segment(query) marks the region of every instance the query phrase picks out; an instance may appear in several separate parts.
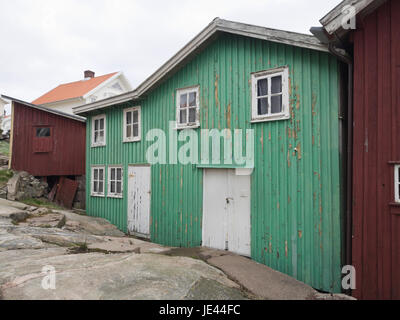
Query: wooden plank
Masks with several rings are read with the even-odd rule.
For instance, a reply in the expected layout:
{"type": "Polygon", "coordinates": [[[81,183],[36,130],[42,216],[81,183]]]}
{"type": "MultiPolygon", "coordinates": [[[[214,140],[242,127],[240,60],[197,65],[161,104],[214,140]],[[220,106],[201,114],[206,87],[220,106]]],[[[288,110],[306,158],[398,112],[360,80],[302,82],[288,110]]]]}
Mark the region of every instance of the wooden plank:
{"type": "Polygon", "coordinates": [[[58,189],[55,200],[62,205],[67,208],[72,208],[73,201],[77,191],[79,183],[75,181],[61,176],[58,189]]]}

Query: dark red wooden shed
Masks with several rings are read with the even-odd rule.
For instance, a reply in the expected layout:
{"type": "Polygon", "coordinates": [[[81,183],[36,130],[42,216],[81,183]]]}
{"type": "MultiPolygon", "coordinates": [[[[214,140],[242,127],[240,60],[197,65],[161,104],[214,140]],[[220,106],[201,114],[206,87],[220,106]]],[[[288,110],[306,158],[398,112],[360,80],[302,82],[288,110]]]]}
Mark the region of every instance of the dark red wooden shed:
{"type": "Polygon", "coordinates": [[[352,213],[352,235],[351,258],[356,271],[356,287],[351,294],[360,299],[400,299],[400,145],[397,140],[400,136],[400,0],[368,0],[356,1],[345,0],[323,18],[321,22],[332,43],[339,42],[353,57],[350,65],[354,68],[352,85],[353,99],[350,99],[350,122],[349,132],[351,132],[349,143],[352,156],[350,171],[352,191],[350,206],[352,213]],[[355,30],[343,26],[343,21],[347,21],[352,9],[355,14],[355,30]]]}
{"type": "Polygon", "coordinates": [[[52,176],[81,176],[85,174],[85,119],[81,117],[76,116],[32,104],[12,98],[6,97],[12,101],[12,112],[10,160],[10,169],[18,171],[25,171],[35,176],[45,177],[52,176]]]}
{"type": "Polygon", "coordinates": [[[364,18],[354,32],[354,91],[353,188],[353,263],[357,271],[355,296],[364,299],[400,299],[400,203],[398,190],[395,186],[395,180],[399,182],[399,168],[395,165],[400,163],[400,145],[397,140],[400,135],[400,0],[391,0],[383,4],[364,18]]]}

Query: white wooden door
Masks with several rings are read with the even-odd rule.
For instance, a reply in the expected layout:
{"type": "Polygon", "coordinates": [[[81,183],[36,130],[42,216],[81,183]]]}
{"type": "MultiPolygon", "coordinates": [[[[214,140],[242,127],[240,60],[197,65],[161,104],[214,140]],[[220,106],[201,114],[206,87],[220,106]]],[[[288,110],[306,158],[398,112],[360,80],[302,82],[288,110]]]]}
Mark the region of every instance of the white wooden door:
{"type": "Polygon", "coordinates": [[[151,189],[151,170],[150,166],[129,166],[128,171],[128,230],[130,234],[132,234],[148,238],[150,237],[150,211],[151,189]]]}
{"type": "Polygon", "coordinates": [[[250,243],[250,176],[242,176],[236,175],[234,169],[204,169],[203,214],[203,223],[202,227],[203,245],[209,247],[218,249],[227,250],[243,255],[250,256],[251,252],[250,243]]]}

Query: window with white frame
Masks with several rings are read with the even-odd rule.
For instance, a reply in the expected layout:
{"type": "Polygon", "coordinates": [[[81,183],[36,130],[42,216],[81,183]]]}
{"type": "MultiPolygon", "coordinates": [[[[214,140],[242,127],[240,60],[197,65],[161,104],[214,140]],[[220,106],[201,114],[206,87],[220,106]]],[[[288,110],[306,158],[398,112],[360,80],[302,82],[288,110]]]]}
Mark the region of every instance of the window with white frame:
{"type": "Polygon", "coordinates": [[[199,118],[199,108],[200,110],[199,101],[199,86],[194,87],[182,89],[178,89],[176,98],[177,108],[177,128],[200,127],[199,118]]]}
{"type": "Polygon", "coordinates": [[[140,141],[141,137],[141,111],[140,107],[132,107],[134,108],[125,109],[124,112],[123,138],[124,142],[140,141]]]}
{"type": "Polygon", "coordinates": [[[98,146],[102,146],[106,145],[106,116],[104,115],[100,115],[92,118],[92,145],[93,147],[98,146]]]}
{"type": "Polygon", "coordinates": [[[105,167],[99,167],[101,166],[97,167],[92,167],[92,171],[91,180],[92,180],[91,187],[91,195],[94,196],[104,196],[104,189],[105,171],[105,167]]]}
{"type": "Polygon", "coordinates": [[[290,118],[289,107],[288,67],[277,68],[263,71],[252,74],[252,122],[263,121],[267,121],[288,119],[290,118]]]}
{"type": "Polygon", "coordinates": [[[394,166],[394,198],[396,203],[400,203],[400,164],[394,166]]]}
{"type": "Polygon", "coordinates": [[[122,197],[123,187],[123,171],[122,166],[110,166],[108,170],[108,196],[111,197],[115,197],[120,198],[122,197]]]}

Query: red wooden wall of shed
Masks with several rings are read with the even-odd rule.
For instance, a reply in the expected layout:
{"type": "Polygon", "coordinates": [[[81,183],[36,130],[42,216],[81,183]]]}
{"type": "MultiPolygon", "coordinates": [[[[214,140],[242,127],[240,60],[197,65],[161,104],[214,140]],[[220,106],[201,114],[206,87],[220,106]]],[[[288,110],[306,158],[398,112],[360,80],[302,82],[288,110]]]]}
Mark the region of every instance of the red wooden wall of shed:
{"type": "Polygon", "coordinates": [[[352,294],[361,299],[400,299],[400,207],[394,204],[394,171],[393,162],[400,161],[400,144],[398,140],[400,135],[400,2],[392,0],[386,3],[357,23],[357,28],[354,33],[354,113],[353,200],[353,264],[356,269],[356,289],[352,294]]]}
{"type": "Polygon", "coordinates": [[[14,102],[13,115],[13,128],[11,169],[19,171],[26,171],[35,176],[52,176],[85,175],[85,123],[33,108],[14,102]],[[51,152],[43,153],[34,153],[34,126],[48,126],[52,128],[52,145],[51,152]]]}

